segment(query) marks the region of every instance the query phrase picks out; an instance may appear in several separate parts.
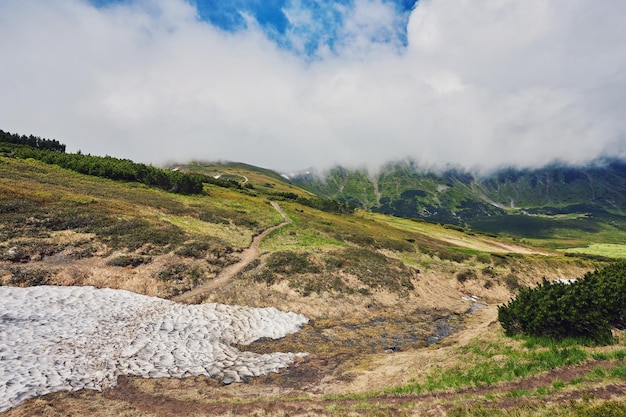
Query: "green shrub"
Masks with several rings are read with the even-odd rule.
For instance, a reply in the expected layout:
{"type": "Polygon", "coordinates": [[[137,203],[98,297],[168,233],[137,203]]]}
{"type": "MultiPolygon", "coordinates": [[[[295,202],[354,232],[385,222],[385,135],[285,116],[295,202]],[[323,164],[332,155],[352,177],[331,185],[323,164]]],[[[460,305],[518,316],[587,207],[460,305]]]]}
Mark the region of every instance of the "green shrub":
{"type": "Polygon", "coordinates": [[[487,254],[480,254],[476,255],[476,261],[482,263],[487,264],[491,264],[491,256],[487,254]]]}
{"type": "Polygon", "coordinates": [[[509,288],[509,290],[513,292],[518,290],[522,287],[518,276],[514,274],[508,274],[508,275],[504,277],[504,281],[505,285],[509,288]]]}
{"type": "Polygon", "coordinates": [[[193,285],[196,285],[202,277],[202,272],[199,267],[182,263],[176,263],[168,266],[164,269],[158,272],[156,277],[160,280],[166,282],[171,282],[177,284],[187,280],[193,285]]]}
{"type": "Polygon", "coordinates": [[[493,277],[496,276],[496,272],[492,266],[490,265],[487,266],[481,270],[482,275],[487,276],[493,277]]]}
{"type": "Polygon", "coordinates": [[[476,279],[476,274],[474,270],[468,269],[458,273],[456,276],[457,280],[459,283],[463,283],[471,279],[476,279]]]}
{"type": "Polygon", "coordinates": [[[8,281],[9,285],[15,285],[23,287],[37,286],[44,285],[48,284],[52,273],[48,270],[40,269],[10,268],[11,275],[8,281]]]}
{"type": "Polygon", "coordinates": [[[293,274],[316,273],[321,272],[320,267],[310,260],[310,255],[306,253],[302,253],[290,251],[279,251],[271,254],[266,261],[266,265],[272,272],[284,274],[293,274]]]}
{"type": "Polygon", "coordinates": [[[590,339],[598,343],[609,343],[613,341],[611,327],[626,328],[626,261],[620,261],[606,267],[601,270],[586,274],[583,278],[570,284],[549,282],[544,278],[541,284],[534,288],[522,288],[514,299],[498,308],[498,318],[507,335],[518,334],[553,337],[559,339],[570,337],[590,339]]]}
{"type": "Polygon", "coordinates": [[[191,241],[193,242],[188,242],[183,245],[176,250],[175,253],[180,256],[192,258],[196,259],[200,259],[204,258],[211,247],[210,243],[206,241],[191,241]]]}
{"type": "Polygon", "coordinates": [[[121,255],[107,261],[107,265],[112,266],[125,267],[129,266],[136,267],[142,264],[151,262],[152,258],[148,257],[131,255],[121,255]]]}
{"type": "Polygon", "coordinates": [[[254,281],[258,283],[264,283],[269,286],[277,282],[277,277],[274,273],[267,269],[262,269],[259,273],[255,274],[252,275],[254,281]]]}
{"type": "Polygon", "coordinates": [[[470,255],[458,251],[446,249],[441,249],[435,254],[442,260],[449,260],[457,263],[461,263],[469,259],[470,259],[470,255]]]}
{"type": "Polygon", "coordinates": [[[395,292],[401,293],[407,290],[414,290],[414,286],[411,280],[411,278],[417,275],[417,271],[408,267],[400,261],[386,256],[378,252],[367,249],[357,248],[348,248],[337,254],[343,263],[341,269],[345,272],[349,273],[358,277],[361,282],[371,289],[382,288],[395,292]]]}

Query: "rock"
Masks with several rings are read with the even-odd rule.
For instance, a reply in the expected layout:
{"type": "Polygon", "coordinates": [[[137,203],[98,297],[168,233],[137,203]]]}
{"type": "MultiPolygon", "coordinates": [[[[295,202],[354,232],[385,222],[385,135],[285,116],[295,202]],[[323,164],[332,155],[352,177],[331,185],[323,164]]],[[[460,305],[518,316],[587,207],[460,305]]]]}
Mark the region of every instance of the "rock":
{"type": "Polygon", "coordinates": [[[17,262],[21,262],[24,257],[21,250],[16,246],[14,246],[10,248],[3,254],[2,259],[6,261],[17,262]]]}

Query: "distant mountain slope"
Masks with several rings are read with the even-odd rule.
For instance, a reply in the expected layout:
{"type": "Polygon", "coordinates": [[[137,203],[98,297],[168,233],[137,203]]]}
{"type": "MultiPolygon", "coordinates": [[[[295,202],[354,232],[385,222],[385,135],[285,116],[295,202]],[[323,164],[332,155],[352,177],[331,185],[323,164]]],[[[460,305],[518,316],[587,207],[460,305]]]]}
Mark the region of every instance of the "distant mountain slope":
{"type": "Polygon", "coordinates": [[[430,171],[409,160],[387,164],[374,176],[364,170],[336,167],[323,174],[306,174],[292,177],[292,182],[319,195],[345,202],[377,212],[408,218],[422,218],[430,221],[471,227],[490,232],[535,237],[538,228],[549,231],[559,228],[581,228],[591,233],[600,231],[600,223],[614,226],[623,232],[626,221],[626,162],[617,160],[605,160],[581,168],[555,164],[539,169],[504,169],[484,177],[478,177],[466,171],[451,169],[439,172],[430,171]],[[582,221],[571,223],[577,218],[582,221]]]}

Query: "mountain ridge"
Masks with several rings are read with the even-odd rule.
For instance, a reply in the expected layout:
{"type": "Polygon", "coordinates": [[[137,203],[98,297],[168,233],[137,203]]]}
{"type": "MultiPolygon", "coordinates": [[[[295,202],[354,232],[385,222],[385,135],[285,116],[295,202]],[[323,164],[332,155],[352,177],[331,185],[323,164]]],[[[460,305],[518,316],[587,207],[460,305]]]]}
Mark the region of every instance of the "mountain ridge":
{"type": "Polygon", "coordinates": [[[427,169],[410,160],[389,163],[372,175],[364,169],[351,169],[338,166],[321,173],[305,174],[289,177],[292,183],[326,198],[330,198],[376,212],[407,218],[416,218],[438,223],[444,223],[497,233],[512,233],[512,229],[506,225],[515,217],[523,216],[532,223],[532,218],[589,218],[595,216],[609,224],[622,225],[626,220],[626,160],[604,158],[580,167],[556,163],[537,169],[504,168],[487,175],[479,176],[458,168],[437,171],[427,169]]]}

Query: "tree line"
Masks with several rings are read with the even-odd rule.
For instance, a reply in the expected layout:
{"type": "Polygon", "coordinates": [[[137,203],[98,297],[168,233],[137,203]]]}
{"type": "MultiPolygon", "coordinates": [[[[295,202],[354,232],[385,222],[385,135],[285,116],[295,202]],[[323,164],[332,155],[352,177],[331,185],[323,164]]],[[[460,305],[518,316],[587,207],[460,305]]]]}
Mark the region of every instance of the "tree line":
{"type": "Polygon", "coordinates": [[[295,193],[289,192],[277,192],[272,194],[273,196],[287,200],[291,200],[303,205],[326,212],[338,214],[354,214],[356,207],[346,203],[324,198],[317,197],[309,198],[302,197],[295,193]]]}
{"type": "Polygon", "coordinates": [[[57,152],[65,152],[66,146],[65,144],[61,144],[58,140],[44,139],[40,137],[31,135],[28,136],[9,133],[0,129],[0,142],[29,146],[33,148],[57,152]]]}
{"type": "Polygon", "coordinates": [[[0,130],[0,142],[10,144],[9,149],[5,149],[5,153],[11,156],[23,159],[30,158],[51,164],[83,174],[115,180],[138,182],[153,187],[159,188],[169,192],[184,194],[198,194],[203,192],[203,182],[210,182],[207,177],[199,175],[166,170],[125,159],[120,159],[108,156],[103,157],[87,155],[80,153],[71,154],[65,153],[65,145],[55,140],[44,139],[37,137],[12,134],[0,130]]]}

